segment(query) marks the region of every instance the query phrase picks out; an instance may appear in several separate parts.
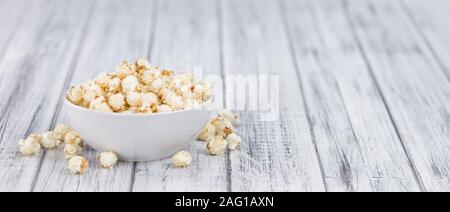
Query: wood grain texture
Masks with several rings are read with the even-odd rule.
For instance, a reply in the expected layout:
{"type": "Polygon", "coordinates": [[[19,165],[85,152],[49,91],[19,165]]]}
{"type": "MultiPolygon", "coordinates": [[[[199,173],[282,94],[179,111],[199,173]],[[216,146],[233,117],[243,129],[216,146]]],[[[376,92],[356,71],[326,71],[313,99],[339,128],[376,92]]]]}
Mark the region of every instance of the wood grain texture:
{"type": "Polygon", "coordinates": [[[30,8],[24,16],[23,24],[16,29],[16,33],[10,42],[2,60],[0,66],[1,73],[0,78],[0,94],[6,101],[7,107],[1,109],[0,140],[0,191],[27,191],[31,190],[39,165],[44,153],[26,157],[21,156],[17,146],[17,141],[31,132],[45,131],[50,128],[66,76],[70,69],[73,57],[77,49],[91,4],[87,1],[81,4],[77,1],[36,1],[36,4],[29,4],[30,8]]]}
{"type": "Polygon", "coordinates": [[[450,78],[450,23],[448,20],[448,12],[450,9],[450,1],[446,0],[434,0],[432,3],[430,2],[414,0],[401,0],[403,7],[414,24],[417,29],[417,33],[421,36],[433,55],[437,60],[438,63],[445,72],[449,80],[450,78]]]}
{"type": "MultiPolygon", "coordinates": [[[[24,4],[20,4],[19,2],[12,0],[4,0],[0,2],[0,25],[2,26],[2,30],[0,30],[0,61],[5,51],[11,40],[12,36],[16,31],[19,26],[23,25],[23,21],[26,19],[23,14],[27,11],[27,9],[24,4]]],[[[27,6],[32,10],[37,5],[32,4],[27,6]]]]}
{"type": "Polygon", "coordinates": [[[450,158],[449,149],[449,126],[448,122],[450,102],[450,85],[443,72],[417,32],[410,20],[397,2],[383,0],[375,3],[368,1],[346,2],[343,6],[349,18],[361,47],[384,97],[398,131],[406,149],[420,178],[420,182],[427,191],[438,191],[449,190],[450,186],[449,177],[450,158]]]}
{"type": "MultiPolygon", "coordinates": [[[[150,58],[153,65],[172,69],[176,71],[191,70],[196,66],[202,66],[204,76],[209,74],[220,75],[220,58],[219,25],[216,1],[193,0],[195,1],[171,0],[159,2],[158,15],[150,58]]],[[[194,141],[187,149],[193,155],[193,162],[189,167],[182,169],[173,167],[169,159],[151,162],[137,163],[133,191],[227,191],[228,182],[227,175],[227,165],[225,155],[217,156],[211,156],[206,154],[206,142],[194,141]]],[[[215,93],[222,93],[222,87],[215,86],[215,93]]]]}
{"type": "Polygon", "coordinates": [[[419,189],[406,155],[381,97],[351,32],[351,28],[341,8],[340,2],[327,0],[315,1],[289,1],[283,3],[284,12],[290,33],[308,107],[309,115],[312,121],[316,140],[323,164],[328,191],[418,191],[419,189]]]}
{"type": "MultiPolygon", "coordinates": [[[[140,0],[133,0],[128,2],[117,0],[112,1],[106,0],[98,0],[92,16],[76,62],[76,67],[69,84],[77,84],[83,81],[94,77],[101,72],[107,72],[114,71],[116,65],[127,58],[130,61],[139,58],[146,57],[151,39],[151,31],[153,23],[153,13],[154,1],[140,0]]],[[[88,173],[82,176],[75,176],[69,173],[66,161],[61,150],[48,152],[42,164],[39,174],[34,191],[129,191],[132,183],[134,168],[133,163],[127,162],[121,162],[112,170],[107,170],[99,167],[98,161],[96,159],[98,152],[91,148],[86,148],[84,154],[90,162],[90,169],[88,173]]],[[[57,122],[65,123],[64,110],[58,115],[57,122]]]]}
{"type": "Polygon", "coordinates": [[[232,0],[234,1],[221,1],[222,21],[224,69],[227,75],[238,74],[246,75],[265,74],[275,74],[279,76],[280,82],[280,118],[274,122],[261,121],[259,112],[247,111],[240,113],[242,122],[237,131],[243,135],[244,141],[240,150],[230,153],[230,167],[231,171],[230,182],[232,191],[321,191],[325,190],[321,173],[320,166],[312,139],[302,99],[302,94],[289,47],[287,36],[283,28],[282,20],[278,8],[277,2],[269,0],[261,1],[246,0],[242,1],[232,0]]]}
{"type": "MultiPolygon", "coordinates": [[[[417,0],[205,0],[132,0],[128,1],[112,0],[0,0],[0,133],[0,191],[450,191],[450,81],[450,25],[449,19],[450,0],[423,1],[417,0]],[[240,150],[214,157],[206,154],[204,142],[195,141],[186,149],[193,154],[194,162],[186,169],[173,168],[169,159],[144,163],[121,162],[112,170],[101,169],[95,160],[98,152],[88,147],[84,153],[91,162],[90,170],[85,176],[74,176],[69,173],[61,148],[26,157],[19,153],[17,141],[31,133],[47,131],[66,119],[61,103],[64,92],[69,86],[91,78],[102,72],[110,72],[123,59],[132,60],[142,57],[148,57],[152,64],[181,71],[202,66],[205,74],[221,75],[228,79],[236,75],[251,76],[274,74],[280,79],[280,117],[274,121],[263,121],[264,112],[247,109],[239,112],[240,118],[236,131],[244,138],[240,150]]],[[[229,85],[218,85],[216,92],[231,90],[229,85]]]]}

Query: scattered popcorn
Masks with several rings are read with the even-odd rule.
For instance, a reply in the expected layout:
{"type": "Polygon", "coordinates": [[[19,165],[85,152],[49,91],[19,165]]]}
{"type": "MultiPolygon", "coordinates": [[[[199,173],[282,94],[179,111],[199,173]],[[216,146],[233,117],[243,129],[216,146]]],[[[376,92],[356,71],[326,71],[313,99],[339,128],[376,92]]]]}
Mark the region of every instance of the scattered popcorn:
{"type": "Polygon", "coordinates": [[[224,140],[223,136],[219,135],[217,135],[207,143],[207,152],[212,155],[217,155],[222,154],[226,151],[227,147],[227,142],[228,141],[224,140]]]}
{"type": "Polygon", "coordinates": [[[19,148],[22,154],[25,155],[32,155],[40,151],[41,145],[40,146],[41,136],[37,134],[31,134],[28,138],[19,140],[19,148]]]}
{"type": "Polygon", "coordinates": [[[218,115],[224,119],[232,123],[236,121],[238,117],[238,116],[234,114],[234,113],[229,110],[223,110],[218,112],[218,115]]]}
{"type": "Polygon", "coordinates": [[[226,139],[228,144],[227,145],[229,150],[235,150],[241,143],[242,142],[241,137],[234,133],[230,134],[226,137],[226,139]]]}
{"type": "Polygon", "coordinates": [[[65,136],[70,130],[71,129],[63,124],[57,124],[55,128],[54,129],[55,134],[56,132],[57,138],[58,140],[63,141],[65,136]]]}
{"type": "Polygon", "coordinates": [[[212,122],[208,122],[204,127],[200,134],[196,137],[199,139],[205,141],[211,140],[215,135],[216,131],[214,126],[210,123],[212,122]]]}
{"type": "Polygon", "coordinates": [[[82,147],[79,146],[81,145],[75,144],[66,144],[63,151],[65,158],[68,160],[76,156],[81,154],[82,152],[82,147]]]}
{"type": "Polygon", "coordinates": [[[67,144],[77,144],[81,146],[83,146],[83,144],[80,135],[77,131],[73,130],[72,130],[68,132],[64,138],[64,143],[67,144]]]}
{"type": "Polygon", "coordinates": [[[62,140],[58,140],[58,138],[57,133],[56,133],[53,131],[49,131],[42,134],[41,145],[46,149],[51,149],[55,148],[60,145],[61,141],[62,140]]]}
{"type": "Polygon", "coordinates": [[[133,63],[125,61],[116,67],[116,71],[109,73],[101,73],[92,80],[88,80],[77,86],[70,87],[66,94],[67,99],[76,105],[98,111],[122,113],[128,112],[133,113],[145,113],[164,112],[177,110],[190,109],[203,103],[209,99],[212,95],[213,91],[211,86],[205,82],[194,79],[193,73],[184,73],[176,75],[173,71],[156,67],[152,67],[148,61],[144,59],[139,59],[133,63]]]}
{"type": "Polygon", "coordinates": [[[100,160],[100,164],[103,168],[112,169],[115,164],[116,166],[117,160],[118,162],[118,158],[116,154],[117,153],[112,152],[102,152],[98,157],[99,162],[100,160]]]}
{"type": "Polygon", "coordinates": [[[77,174],[82,175],[87,171],[89,167],[89,163],[88,160],[83,157],[79,156],[73,156],[68,162],[68,167],[71,173],[73,174],[77,174]]]}
{"type": "Polygon", "coordinates": [[[188,152],[183,150],[178,152],[171,157],[171,160],[175,167],[186,167],[191,164],[192,160],[192,155],[188,152]]]}
{"type": "Polygon", "coordinates": [[[226,136],[229,134],[233,133],[233,128],[234,128],[230,121],[227,120],[221,117],[215,117],[211,122],[211,124],[215,127],[216,131],[216,134],[223,135],[221,136],[226,136]]]}

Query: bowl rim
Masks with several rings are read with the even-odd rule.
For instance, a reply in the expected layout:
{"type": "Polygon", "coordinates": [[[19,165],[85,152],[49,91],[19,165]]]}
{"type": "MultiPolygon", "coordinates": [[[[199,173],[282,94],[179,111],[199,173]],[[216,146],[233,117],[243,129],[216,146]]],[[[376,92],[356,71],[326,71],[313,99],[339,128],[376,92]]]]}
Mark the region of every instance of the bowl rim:
{"type": "MultiPolygon", "coordinates": [[[[101,114],[113,116],[120,116],[124,117],[128,116],[139,117],[160,116],[172,114],[175,114],[190,111],[202,111],[202,109],[198,109],[200,110],[189,108],[191,109],[184,109],[180,110],[163,112],[151,113],[125,113],[107,112],[94,110],[83,107],[75,104],[68,100],[66,96],[64,95],[63,99],[64,105],[66,105],[75,109],[87,112],[101,114]]],[[[206,104],[211,102],[214,96],[215,96],[213,93],[207,101],[200,104],[199,106],[202,107],[206,104]]],[[[214,109],[210,110],[207,111],[214,111],[214,109]]],[[[203,111],[205,110],[203,107],[203,111]]]]}

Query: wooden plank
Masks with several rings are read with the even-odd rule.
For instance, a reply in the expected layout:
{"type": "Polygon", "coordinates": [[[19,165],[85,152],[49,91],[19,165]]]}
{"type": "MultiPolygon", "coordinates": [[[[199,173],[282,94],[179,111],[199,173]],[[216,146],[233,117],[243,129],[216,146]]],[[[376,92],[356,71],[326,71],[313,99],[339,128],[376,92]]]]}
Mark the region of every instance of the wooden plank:
{"type": "MultiPolygon", "coordinates": [[[[164,67],[172,68],[176,71],[190,69],[199,66],[203,67],[203,75],[213,74],[220,76],[220,61],[219,26],[216,1],[210,1],[196,0],[192,1],[174,0],[160,2],[158,10],[160,13],[158,14],[153,47],[151,53],[151,62],[159,66],[164,67]]],[[[189,167],[182,169],[174,168],[169,159],[158,161],[142,163],[137,163],[133,191],[226,191],[228,186],[226,155],[212,157],[206,154],[206,142],[194,141],[187,149],[193,156],[193,162],[189,167]]],[[[216,87],[214,91],[218,94],[222,92],[222,87],[216,87]]]]}
{"type": "Polygon", "coordinates": [[[450,2],[447,0],[437,0],[430,2],[414,0],[409,0],[407,1],[402,1],[404,8],[413,22],[418,32],[422,37],[439,64],[444,71],[450,80],[450,27],[449,18],[450,2]]]}
{"type": "MultiPolygon", "coordinates": [[[[6,49],[8,44],[9,44],[13,34],[14,34],[19,26],[23,25],[23,20],[25,20],[24,15],[28,11],[24,4],[20,1],[8,0],[0,1],[0,25],[2,26],[2,30],[0,32],[0,59],[1,59],[6,49]]],[[[30,9],[34,7],[33,5],[27,5],[30,9]]],[[[1,69],[0,72],[1,74],[1,69]]]]}
{"type": "Polygon", "coordinates": [[[227,75],[241,75],[274,74],[279,76],[280,83],[280,118],[271,122],[261,120],[259,111],[249,111],[241,112],[242,122],[238,128],[242,135],[244,141],[240,150],[230,153],[230,175],[232,191],[325,191],[319,162],[311,134],[304,105],[302,94],[289,47],[287,36],[284,30],[281,15],[276,1],[268,0],[259,1],[253,0],[233,1],[222,1],[223,48],[224,66],[227,75]]]}
{"type": "MultiPolygon", "coordinates": [[[[148,49],[150,44],[153,21],[154,1],[138,0],[134,0],[126,2],[118,0],[111,1],[107,0],[100,0],[97,3],[89,22],[90,22],[77,59],[76,66],[72,79],[70,80],[70,84],[76,84],[94,77],[101,72],[107,72],[114,71],[115,66],[123,60],[127,59],[132,60],[147,56],[148,49]]],[[[98,152],[91,148],[88,148],[83,152],[90,162],[90,169],[88,173],[82,176],[74,176],[69,173],[67,169],[67,163],[63,155],[62,151],[56,151],[48,152],[45,157],[35,186],[35,191],[130,191],[134,169],[133,163],[129,162],[121,162],[112,170],[101,169],[96,161],[98,152]]],[[[64,111],[58,115],[57,122],[66,122],[64,115],[64,111]]]]}
{"type": "Polygon", "coordinates": [[[18,150],[17,141],[31,132],[37,132],[44,131],[50,128],[66,76],[70,69],[73,57],[77,49],[91,4],[90,2],[46,0],[47,1],[36,1],[37,8],[34,3],[27,4],[30,8],[26,15],[24,15],[23,25],[19,26],[10,42],[0,65],[1,74],[0,79],[0,96],[5,99],[7,104],[3,105],[0,125],[0,179],[0,191],[27,191],[31,190],[41,159],[45,153],[28,157],[23,157],[18,150]]]}
{"type": "Polygon", "coordinates": [[[450,85],[443,72],[422,40],[410,20],[397,2],[381,0],[375,4],[369,1],[354,1],[343,5],[362,49],[370,65],[371,70],[385,100],[399,134],[425,189],[429,191],[446,191],[450,189],[449,175],[450,159],[449,148],[450,127],[448,123],[450,108],[450,85]]]}
{"type": "Polygon", "coordinates": [[[311,119],[314,124],[315,137],[324,167],[328,191],[418,191],[419,189],[406,155],[382,99],[359,50],[341,6],[338,1],[295,1],[289,0],[284,2],[283,7],[299,70],[311,119]]]}

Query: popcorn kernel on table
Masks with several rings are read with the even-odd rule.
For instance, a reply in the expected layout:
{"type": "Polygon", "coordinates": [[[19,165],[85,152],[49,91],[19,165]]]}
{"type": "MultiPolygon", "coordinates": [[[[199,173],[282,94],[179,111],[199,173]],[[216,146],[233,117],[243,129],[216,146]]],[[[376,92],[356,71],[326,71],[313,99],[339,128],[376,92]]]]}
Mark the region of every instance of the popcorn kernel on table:
{"type": "Polygon", "coordinates": [[[235,150],[240,145],[242,141],[241,137],[234,133],[230,134],[226,137],[228,149],[231,150],[235,150]]]}
{"type": "Polygon", "coordinates": [[[226,136],[229,134],[233,133],[234,128],[231,122],[221,117],[215,117],[211,122],[213,126],[214,126],[216,130],[216,134],[223,135],[221,136],[226,136]]]}
{"type": "Polygon", "coordinates": [[[64,138],[64,143],[67,144],[77,144],[81,146],[83,146],[83,144],[80,135],[77,131],[73,130],[72,130],[68,132],[64,138]]]}
{"type": "Polygon", "coordinates": [[[40,143],[40,135],[34,134],[33,134],[24,139],[20,139],[18,143],[20,152],[24,155],[32,155],[40,151],[41,146],[40,143]]]}
{"type": "Polygon", "coordinates": [[[57,124],[54,129],[53,131],[56,133],[57,137],[58,140],[63,141],[65,136],[71,129],[67,126],[66,126],[63,124],[57,124]]]}
{"type": "Polygon", "coordinates": [[[222,154],[226,151],[227,147],[227,141],[221,135],[217,135],[207,143],[207,152],[212,155],[218,155],[222,154]]]}
{"type": "Polygon", "coordinates": [[[76,144],[66,144],[63,151],[64,155],[64,157],[68,160],[72,158],[81,154],[82,152],[82,147],[80,145],[76,144]]]}
{"type": "Polygon", "coordinates": [[[41,145],[46,149],[51,149],[55,148],[60,145],[61,141],[61,140],[58,139],[58,134],[53,131],[49,131],[42,134],[41,145]]]}
{"type": "Polygon", "coordinates": [[[112,151],[108,152],[102,152],[98,157],[98,161],[99,159],[100,165],[104,168],[111,169],[117,164],[118,158],[115,152],[111,152],[112,151]]]}
{"type": "Polygon", "coordinates": [[[199,135],[196,137],[200,140],[207,141],[211,139],[215,136],[216,132],[215,127],[211,124],[210,120],[203,128],[199,135]]]}
{"type": "Polygon", "coordinates": [[[174,154],[171,158],[171,160],[174,166],[177,167],[186,167],[190,165],[192,161],[192,155],[188,152],[183,150],[174,154]]]}
{"type": "Polygon", "coordinates": [[[238,117],[238,116],[233,113],[232,111],[228,110],[223,110],[218,112],[218,115],[224,119],[232,123],[236,121],[238,117]]]}
{"type": "Polygon", "coordinates": [[[69,171],[73,174],[84,175],[82,174],[86,173],[89,168],[89,164],[88,160],[81,156],[73,156],[68,162],[68,167],[69,171]]]}

